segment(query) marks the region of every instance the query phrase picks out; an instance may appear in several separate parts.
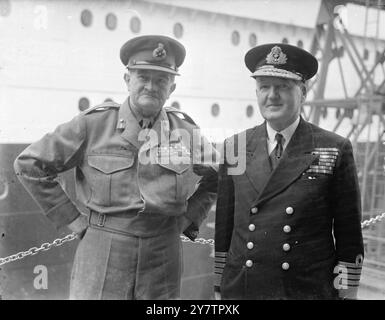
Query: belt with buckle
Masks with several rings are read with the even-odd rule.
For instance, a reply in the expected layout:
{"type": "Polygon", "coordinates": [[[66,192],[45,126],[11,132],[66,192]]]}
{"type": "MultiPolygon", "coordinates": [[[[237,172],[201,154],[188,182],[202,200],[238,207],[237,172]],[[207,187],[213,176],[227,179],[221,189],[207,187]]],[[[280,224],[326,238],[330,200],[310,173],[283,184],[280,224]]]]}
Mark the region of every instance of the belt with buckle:
{"type": "Polygon", "coordinates": [[[117,216],[115,215],[101,213],[91,210],[89,216],[89,225],[91,228],[132,236],[146,237],[158,235],[169,231],[176,226],[176,218],[163,215],[157,214],[128,213],[117,216]]]}
{"type": "Polygon", "coordinates": [[[106,231],[110,231],[118,233],[127,234],[131,234],[129,231],[129,222],[130,222],[129,218],[119,217],[108,215],[98,212],[91,210],[89,217],[89,225],[94,228],[98,229],[102,229],[106,231]]]}

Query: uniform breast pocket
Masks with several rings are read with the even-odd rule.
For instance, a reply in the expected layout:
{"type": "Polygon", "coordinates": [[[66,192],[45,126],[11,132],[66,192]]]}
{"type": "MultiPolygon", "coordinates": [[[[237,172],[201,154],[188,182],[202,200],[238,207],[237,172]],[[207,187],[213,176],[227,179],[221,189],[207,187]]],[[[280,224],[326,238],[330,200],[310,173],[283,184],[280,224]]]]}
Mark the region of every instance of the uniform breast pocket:
{"type": "Polygon", "coordinates": [[[129,176],[130,169],[134,163],[134,158],[120,155],[88,155],[88,164],[90,168],[90,176],[92,195],[91,199],[95,204],[103,206],[110,206],[117,199],[123,198],[118,194],[129,188],[128,183],[132,180],[129,176]]]}
{"type": "Polygon", "coordinates": [[[181,200],[186,198],[189,190],[189,177],[192,172],[193,171],[188,169],[192,166],[189,164],[177,164],[169,163],[165,164],[158,162],[159,167],[160,167],[162,172],[162,176],[161,180],[163,181],[163,191],[166,191],[170,196],[176,200],[181,200]],[[168,188],[168,191],[164,190],[168,188]]]}

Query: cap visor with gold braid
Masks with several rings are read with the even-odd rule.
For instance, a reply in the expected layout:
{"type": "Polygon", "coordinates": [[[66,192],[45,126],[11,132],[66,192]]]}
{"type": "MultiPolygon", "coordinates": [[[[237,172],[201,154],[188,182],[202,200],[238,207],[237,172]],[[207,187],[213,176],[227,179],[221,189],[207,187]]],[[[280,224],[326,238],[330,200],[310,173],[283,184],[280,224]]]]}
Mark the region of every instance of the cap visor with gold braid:
{"type": "Polygon", "coordinates": [[[296,80],[305,81],[311,78],[317,73],[318,67],[318,61],[312,54],[298,47],[286,44],[276,43],[272,43],[270,44],[260,45],[249,50],[245,56],[245,63],[247,67],[252,73],[252,77],[266,76],[271,77],[276,77],[296,80]]]}

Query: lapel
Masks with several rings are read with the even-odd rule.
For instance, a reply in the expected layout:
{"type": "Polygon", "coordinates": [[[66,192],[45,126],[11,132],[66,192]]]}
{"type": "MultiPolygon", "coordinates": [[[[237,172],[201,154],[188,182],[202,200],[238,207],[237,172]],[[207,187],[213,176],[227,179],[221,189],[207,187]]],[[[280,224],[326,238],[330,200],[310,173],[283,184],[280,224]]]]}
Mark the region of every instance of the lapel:
{"type": "Polygon", "coordinates": [[[263,124],[256,127],[251,133],[251,135],[247,142],[246,149],[246,175],[257,192],[260,192],[268,179],[271,173],[269,160],[267,148],[267,140],[266,121],[263,124]]]}
{"type": "Polygon", "coordinates": [[[123,121],[124,125],[123,132],[121,133],[121,137],[123,138],[133,145],[137,148],[139,149],[141,145],[144,142],[139,142],[138,139],[138,135],[141,129],[139,125],[137,120],[133,114],[129,106],[128,97],[124,102],[120,108],[119,112],[119,116],[118,127],[120,121],[123,121]]]}
{"type": "Polygon", "coordinates": [[[314,139],[312,130],[310,124],[305,121],[301,118],[299,124],[284,152],[281,160],[267,181],[261,192],[253,205],[256,206],[268,200],[283,191],[301,175],[318,156],[311,153],[314,148],[314,139]]]}

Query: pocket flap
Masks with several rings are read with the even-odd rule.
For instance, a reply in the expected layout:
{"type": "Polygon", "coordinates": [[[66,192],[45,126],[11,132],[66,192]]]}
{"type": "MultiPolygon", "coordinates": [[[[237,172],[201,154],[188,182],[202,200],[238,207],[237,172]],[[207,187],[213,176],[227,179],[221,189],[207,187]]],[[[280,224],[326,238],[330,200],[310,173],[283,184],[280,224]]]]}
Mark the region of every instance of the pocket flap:
{"type": "Polygon", "coordinates": [[[119,156],[109,155],[88,155],[88,164],[92,167],[104,173],[109,174],[126,169],[131,168],[134,162],[134,158],[130,157],[119,156]]]}
{"type": "Polygon", "coordinates": [[[184,163],[178,164],[169,163],[165,164],[161,163],[158,161],[157,160],[158,165],[159,165],[164,168],[172,171],[178,174],[181,174],[189,169],[192,166],[189,164],[182,164],[184,163]]]}

